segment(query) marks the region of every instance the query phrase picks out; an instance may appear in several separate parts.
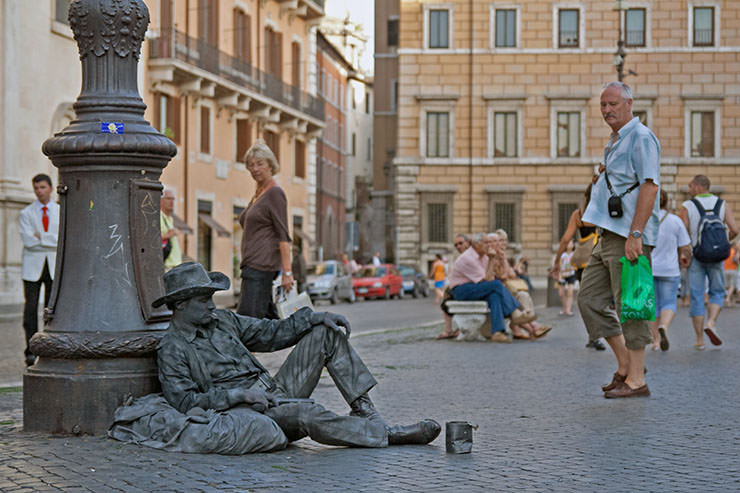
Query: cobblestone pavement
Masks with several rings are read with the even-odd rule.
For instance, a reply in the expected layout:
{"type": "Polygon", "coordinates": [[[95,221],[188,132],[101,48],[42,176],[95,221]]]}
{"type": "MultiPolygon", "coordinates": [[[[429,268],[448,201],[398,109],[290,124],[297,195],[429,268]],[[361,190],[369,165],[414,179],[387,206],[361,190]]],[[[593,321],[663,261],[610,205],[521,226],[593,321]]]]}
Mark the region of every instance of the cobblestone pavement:
{"type": "MultiPolygon", "coordinates": [[[[436,328],[412,329],[353,337],[353,343],[380,381],[371,397],[389,422],[410,422],[425,416],[441,421],[466,420],[478,425],[471,455],[446,454],[443,434],[428,446],[403,446],[380,449],[349,449],[326,447],[305,439],[278,453],[234,457],[168,453],[120,443],[101,437],[53,437],[22,432],[21,391],[9,389],[0,394],[0,490],[5,491],[395,491],[684,491],[740,491],[739,432],[738,356],[740,308],[724,310],[720,318],[725,345],[719,350],[696,351],[686,309],[680,309],[670,333],[671,351],[647,353],[648,381],[653,395],[647,399],[605,400],[599,388],[616,370],[611,353],[584,349],[585,333],[578,317],[562,318],[554,308],[541,310],[542,318],[557,325],[544,340],[520,341],[510,345],[433,340],[436,328]]],[[[345,413],[348,408],[325,375],[314,396],[332,410],[345,413]]],[[[284,353],[262,359],[274,370],[284,353]]]]}

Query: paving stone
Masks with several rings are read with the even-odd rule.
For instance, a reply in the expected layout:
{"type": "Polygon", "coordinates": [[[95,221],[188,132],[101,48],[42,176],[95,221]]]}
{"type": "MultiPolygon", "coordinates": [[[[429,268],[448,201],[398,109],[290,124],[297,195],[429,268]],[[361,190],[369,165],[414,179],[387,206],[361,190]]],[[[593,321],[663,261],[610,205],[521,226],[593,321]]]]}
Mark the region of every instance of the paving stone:
{"type": "MultiPolygon", "coordinates": [[[[599,386],[608,381],[615,368],[612,354],[585,349],[586,334],[578,317],[561,319],[554,310],[541,310],[541,320],[556,326],[545,339],[506,345],[433,340],[437,329],[418,329],[356,337],[351,340],[381,383],[370,393],[376,405],[390,423],[411,423],[422,417],[436,418],[443,426],[443,434],[429,446],[390,447],[386,449],[347,449],[323,446],[305,438],[281,452],[240,457],[175,454],[120,443],[100,437],[52,437],[22,432],[22,393],[0,393],[0,422],[12,415],[18,426],[0,426],[0,491],[58,490],[63,491],[371,491],[646,491],[737,491],[740,487],[740,467],[735,459],[740,440],[736,417],[740,399],[732,384],[737,373],[740,333],[724,330],[725,347],[720,351],[693,351],[693,333],[685,310],[680,310],[672,327],[671,351],[646,354],[651,398],[614,401],[604,399],[599,386]],[[445,453],[444,422],[455,420],[468,421],[480,426],[473,434],[473,453],[457,455],[445,453]]],[[[348,407],[324,373],[314,398],[336,412],[348,413],[348,407]]],[[[724,327],[740,326],[740,308],[722,311],[721,320],[724,327]]],[[[270,369],[278,368],[282,360],[277,355],[262,357],[270,369]]]]}

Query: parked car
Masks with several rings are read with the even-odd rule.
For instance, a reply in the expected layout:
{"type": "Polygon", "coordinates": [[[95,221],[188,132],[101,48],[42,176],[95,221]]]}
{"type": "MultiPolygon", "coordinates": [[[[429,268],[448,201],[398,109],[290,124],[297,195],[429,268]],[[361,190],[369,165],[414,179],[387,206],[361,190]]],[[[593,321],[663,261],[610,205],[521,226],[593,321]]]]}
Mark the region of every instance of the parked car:
{"type": "Polygon", "coordinates": [[[337,304],[341,298],[351,303],[355,301],[355,292],[353,288],[353,280],[343,263],[332,260],[316,264],[310,270],[307,279],[307,291],[313,303],[318,300],[328,300],[333,304],[337,304]]]}
{"type": "Polygon", "coordinates": [[[397,296],[400,300],[403,296],[402,279],[396,267],[391,264],[382,264],[378,266],[369,265],[362,268],[353,279],[353,284],[356,297],[363,297],[368,298],[372,297],[389,299],[392,296],[397,296]]]}
{"type": "Polygon", "coordinates": [[[416,298],[420,296],[429,297],[429,285],[426,277],[417,267],[409,265],[399,265],[398,268],[399,272],[402,277],[403,290],[405,294],[411,294],[412,297],[416,298]]]}

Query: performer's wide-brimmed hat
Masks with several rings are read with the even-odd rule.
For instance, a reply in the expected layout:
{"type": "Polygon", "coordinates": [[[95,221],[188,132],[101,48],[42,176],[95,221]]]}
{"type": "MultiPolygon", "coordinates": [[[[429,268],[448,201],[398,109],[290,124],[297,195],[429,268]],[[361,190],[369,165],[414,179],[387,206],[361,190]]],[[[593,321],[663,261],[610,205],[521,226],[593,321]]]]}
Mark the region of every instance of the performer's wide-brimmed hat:
{"type": "Polygon", "coordinates": [[[153,302],[152,306],[156,308],[164,304],[172,302],[191,298],[203,294],[211,294],[216,291],[221,290],[227,290],[230,286],[230,281],[228,277],[222,273],[218,272],[207,272],[203,266],[199,263],[193,262],[189,262],[178,265],[164,274],[163,279],[166,294],[153,302]]]}

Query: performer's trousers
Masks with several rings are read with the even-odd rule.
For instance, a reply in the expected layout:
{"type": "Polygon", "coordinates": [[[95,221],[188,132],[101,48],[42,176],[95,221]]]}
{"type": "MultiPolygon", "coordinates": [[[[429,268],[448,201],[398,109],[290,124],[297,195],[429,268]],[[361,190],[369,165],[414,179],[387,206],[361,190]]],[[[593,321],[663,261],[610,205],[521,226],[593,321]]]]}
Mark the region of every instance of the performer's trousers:
{"type": "MultiPolygon", "coordinates": [[[[303,337],[291,352],[275,376],[272,390],[277,396],[306,398],[310,396],[318,383],[322,371],[325,366],[346,402],[350,403],[370,390],[377,382],[345,336],[323,325],[318,325],[303,337]]],[[[382,447],[387,445],[387,432],[384,421],[344,415],[338,415],[318,404],[300,403],[290,403],[268,409],[264,414],[277,422],[289,440],[293,441],[308,436],[317,442],[332,445],[371,447],[382,447]]]]}

